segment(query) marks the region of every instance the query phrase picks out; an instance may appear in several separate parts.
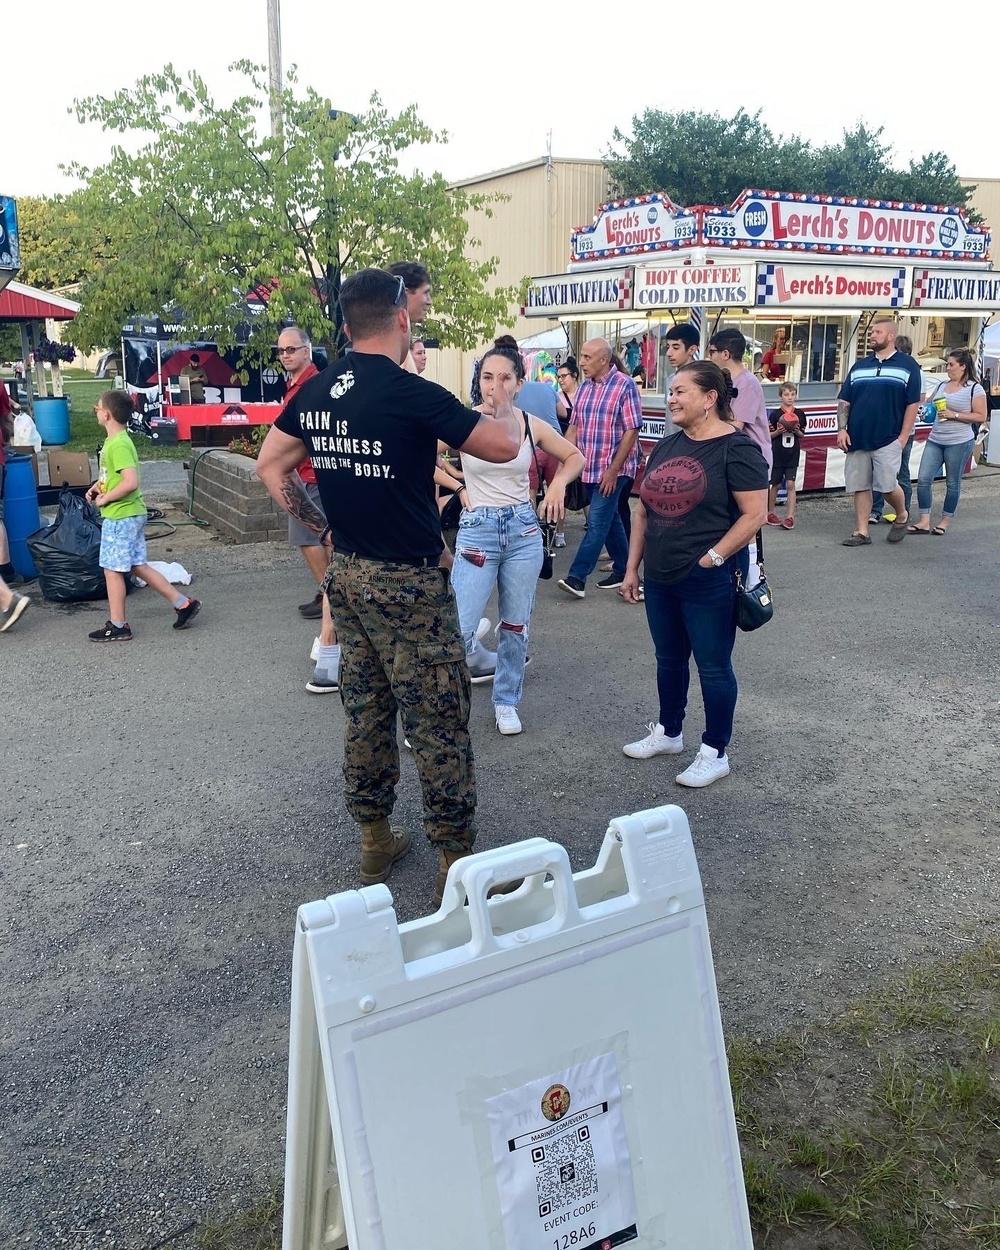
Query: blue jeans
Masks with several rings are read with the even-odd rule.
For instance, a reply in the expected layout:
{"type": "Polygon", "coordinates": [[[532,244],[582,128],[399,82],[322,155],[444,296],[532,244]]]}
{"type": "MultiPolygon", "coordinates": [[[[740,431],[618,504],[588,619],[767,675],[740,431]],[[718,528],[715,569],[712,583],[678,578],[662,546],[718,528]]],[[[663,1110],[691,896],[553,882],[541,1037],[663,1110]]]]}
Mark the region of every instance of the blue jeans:
{"type": "MultiPolygon", "coordinates": [[[[904,510],[909,512],[912,496],[912,474],[910,468],[910,459],[914,438],[912,434],[902,449],[900,466],[897,476],[897,483],[902,488],[904,496],[904,510]]],[[[884,494],[879,491],[873,491],[872,512],[881,516],[884,504],[884,494]]]]}
{"type": "Polygon", "coordinates": [[[605,497],[600,493],[599,482],[584,483],[589,498],[589,508],[586,531],[569,570],[568,576],[584,582],[595,568],[605,544],[612,559],[616,576],[624,577],[628,556],[628,541],[618,509],[622,491],[631,487],[633,479],[619,475],[612,495],[605,497]]]}
{"type": "Polygon", "coordinates": [[[687,702],[692,652],[698,669],[705,712],[704,744],[723,754],[731,737],[738,687],[731,660],[736,634],[735,571],[738,566],[745,581],[749,562],[748,549],[743,549],[719,568],[704,569],[697,565],[682,581],[666,584],[645,580],[645,608],[656,657],[660,723],[669,737],[681,734],[687,702]]]}
{"type": "Polygon", "coordinates": [[[495,586],[498,592],[499,622],[496,671],[493,684],[493,704],[516,707],[521,699],[531,617],[544,548],[538,518],[530,502],[508,507],[471,509],[462,511],[455,543],[455,559],[451,577],[458,605],[460,628],[467,651],[473,646],[475,631],[495,586]]]}
{"type": "Polygon", "coordinates": [[[953,517],[957,509],[961,490],[961,481],[964,467],[973,447],[972,441],[946,445],[932,442],[929,438],[925,445],[919,468],[918,481],[918,507],[921,515],[929,515],[932,504],[932,482],[944,465],[947,483],[943,509],[943,516],[953,517]]]}

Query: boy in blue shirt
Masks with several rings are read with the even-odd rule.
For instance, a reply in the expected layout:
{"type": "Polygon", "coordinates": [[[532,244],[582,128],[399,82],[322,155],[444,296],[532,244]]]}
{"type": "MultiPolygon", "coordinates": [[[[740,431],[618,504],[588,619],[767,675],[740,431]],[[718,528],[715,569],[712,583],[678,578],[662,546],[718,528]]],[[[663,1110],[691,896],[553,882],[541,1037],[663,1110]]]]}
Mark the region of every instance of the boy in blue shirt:
{"type": "Polygon", "coordinates": [[[148,564],[144,532],[147,516],[146,506],[139,489],[139,463],[134,444],[125,430],[134,407],[127,391],[112,391],[102,393],[95,410],[99,424],[105,429],[107,437],[99,452],[99,479],[89,488],[86,497],[99,508],[102,518],[100,565],[104,571],[109,603],[109,618],[103,627],[90,633],[90,639],[97,642],[129,641],[133,634],[125,617],[126,573],[134,573],[169,601],[175,609],[174,629],[186,629],[201,607],[200,602],[176,591],[168,581],[148,564]]]}

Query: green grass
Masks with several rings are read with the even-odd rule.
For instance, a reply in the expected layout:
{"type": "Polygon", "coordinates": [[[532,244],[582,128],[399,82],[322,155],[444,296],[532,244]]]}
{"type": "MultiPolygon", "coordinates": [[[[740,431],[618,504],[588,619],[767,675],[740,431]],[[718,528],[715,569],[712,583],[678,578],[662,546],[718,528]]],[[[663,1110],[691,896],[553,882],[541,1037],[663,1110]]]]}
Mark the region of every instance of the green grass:
{"type": "MultiPolygon", "coordinates": [[[[808,1246],[823,1250],[1000,1250],[1000,1013],[1000,927],[995,926],[964,957],[923,967],[860,1000],[832,1021],[765,1040],[736,1037],[729,1046],[729,1065],[755,1242],[758,1250],[808,1246]]],[[[199,1250],[277,1250],[280,1245],[280,1186],[276,1186],[237,1218],[201,1223],[194,1239],[199,1250]]]]}
{"type": "MultiPolygon", "coordinates": [[[[98,448],[104,440],[104,434],[94,413],[94,406],[104,392],[111,389],[110,380],[95,376],[84,369],[63,369],[63,391],[70,402],[70,440],[65,447],[65,451],[85,451],[92,456],[98,455],[98,448]]],[[[186,460],[191,453],[191,442],[179,442],[174,446],[164,446],[136,434],[135,443],[140,460],[186,460]]]]}
{"type": "MultiPolygon", "coordinates": [[[[95,456],[98,448],[104,440],[104,434],[96,419],[93,409],[100,395],[110,388],[109,380],[97,379],[91,374],[79,369],[63,369],[64,394],[70,399],[70,439],[65,449],[74,452],[85,452],[95,456]]],[[[173,459],[186,459],[190,453],[190,442],[180,442],[173,446],[157,444],[142,436],[135,436],[134,440],[141,460],[173,459]]]]}

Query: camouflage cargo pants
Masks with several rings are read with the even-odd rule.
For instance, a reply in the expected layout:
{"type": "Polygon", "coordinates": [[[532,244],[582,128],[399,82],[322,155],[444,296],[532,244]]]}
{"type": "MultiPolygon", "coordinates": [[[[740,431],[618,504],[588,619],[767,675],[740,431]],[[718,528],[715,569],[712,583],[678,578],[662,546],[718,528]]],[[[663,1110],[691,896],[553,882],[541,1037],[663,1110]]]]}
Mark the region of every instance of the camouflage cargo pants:
{"type": "Polygon", "coordinates": [[[340,692],[345,714],[344,758],[345,800],[350,816],[361,825],[391,816],[400,769],[395,725],[398,709],[416,764],[422,789],[424,826],[429,840],[442,849],[471,850],[475,837],[476,788],[473,752],[468,727],[472,689],[453,594],[444,569],[370,560],[334,553],[325,584],[341,647],[340,692]]]}

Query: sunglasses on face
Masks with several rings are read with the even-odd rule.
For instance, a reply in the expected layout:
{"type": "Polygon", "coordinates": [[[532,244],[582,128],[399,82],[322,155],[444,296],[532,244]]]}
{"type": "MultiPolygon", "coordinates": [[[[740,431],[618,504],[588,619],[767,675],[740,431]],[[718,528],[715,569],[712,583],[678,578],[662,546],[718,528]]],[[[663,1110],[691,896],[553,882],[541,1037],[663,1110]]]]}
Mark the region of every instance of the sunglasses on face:
{"type": "Polygon", "coordinates": [[[293,354],[296,352],[306,349],[306,345],[299,345],[301,346],[287,347],[277,347],[277,353],[279,356],[293,354]]]}

